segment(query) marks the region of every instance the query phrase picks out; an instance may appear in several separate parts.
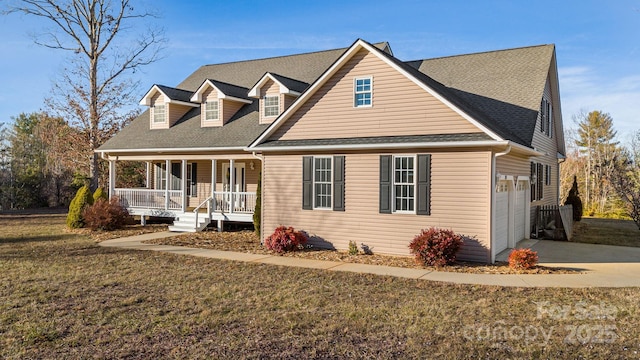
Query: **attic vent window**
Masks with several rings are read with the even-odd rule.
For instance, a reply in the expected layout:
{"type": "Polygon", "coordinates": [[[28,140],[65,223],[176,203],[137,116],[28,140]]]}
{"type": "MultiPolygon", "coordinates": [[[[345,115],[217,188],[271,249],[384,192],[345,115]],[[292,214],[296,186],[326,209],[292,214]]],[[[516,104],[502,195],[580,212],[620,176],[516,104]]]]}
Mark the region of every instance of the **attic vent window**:
{"type": "Polygon", "coordinates": [[[368,107],[372,106],[372,77],[367,77],[365,78],[356,78],[354,84],[354,107],[368,107]]]}
{"type": "Polygon", "coordinates": [[[265,96],[264,99],[264,115],[265,117],[269,117],[278,116],[279,114],[279,96],[265,96]]]}
{"type": "Polygon", "coordinates": [[[213,100],[215,101],[207,101],[205,104],[205,120],[218,120],[219,118],[219,104],[217,100],[213,100]]]}
{"type": "Polygon", "coordinates": [[[155,105],[153,108],[153,122],[156,123],[163,123],[167,120],[166,119],[165,105],[155,105]]]}

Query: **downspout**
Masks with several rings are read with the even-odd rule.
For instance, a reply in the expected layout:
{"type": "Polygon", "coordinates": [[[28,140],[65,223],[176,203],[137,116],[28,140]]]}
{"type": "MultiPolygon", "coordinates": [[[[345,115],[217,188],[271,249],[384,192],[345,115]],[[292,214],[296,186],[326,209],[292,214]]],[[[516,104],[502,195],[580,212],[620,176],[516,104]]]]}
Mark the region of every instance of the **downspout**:
{"type": "Polygon", "coordinates": [[[495,200],[496,202],[495,193],[497,172],[496,171],[496,158],[509,154],[513,146],[509,145],[503,152],[495,153],[492,158],[491,171],[491,176],[490,203],[491,207],[490,212],[491,216],[490,243],[491,248],[490,257],[490,262],[494,264],[496,255],[495,250],[495,242],[496,212],[495,214],[496,207],[495,200]]]}

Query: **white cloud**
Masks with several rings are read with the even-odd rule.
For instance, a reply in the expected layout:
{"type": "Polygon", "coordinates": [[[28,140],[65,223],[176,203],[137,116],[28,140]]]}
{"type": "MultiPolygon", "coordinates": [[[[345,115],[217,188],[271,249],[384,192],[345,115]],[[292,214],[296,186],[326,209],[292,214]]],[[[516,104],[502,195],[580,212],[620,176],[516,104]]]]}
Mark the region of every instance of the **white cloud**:
{"type": "Polygon", "coordinates": [[[614,127],[623,141],[629,133],[640,130],[640,74],[630,74],[617,77],[610,75],[603,76],[597,73],[593,68],[581,66],[559,68],[560,87],[563,115],[565,127],[575,127],[571,118],[582,111],[600,110],[608,113],[613,117],[614,127]]]}

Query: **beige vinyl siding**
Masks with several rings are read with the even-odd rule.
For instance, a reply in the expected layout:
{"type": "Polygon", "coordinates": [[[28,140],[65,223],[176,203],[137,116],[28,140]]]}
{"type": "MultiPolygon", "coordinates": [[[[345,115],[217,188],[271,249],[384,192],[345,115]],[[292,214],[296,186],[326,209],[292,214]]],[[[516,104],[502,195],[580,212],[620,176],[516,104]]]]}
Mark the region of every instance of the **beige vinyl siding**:
{"type": "Polygon", "coordinates": [[[472,133],[481,132],[478,128],[403,75],[375,56],[364,49],[357,53],[289,118],[271,137],[272,140],[335,138],[379,136],[472,133]],[[372,107],[354,108],[354,77],[372,76],[372,107]]]}
{"type": "Polygon", "coordinates": [[[507,155],[496,157],[496,170],[497,174],[501,175],[522,176],[530,176],[530,161],[528,157],[518,156],[507,154],[507,155]]]}
{"type": "MultiPolygon", "coordinates": [[[[551,185],[544,185],[544,192],[542,200],[532,202],[532,206],[545,205],[558,205],[558,180],[559,166],[557,156],[558,151],[555,130],[553,133],[551,138],[544,133],[540,131],[541,123],[541,118],[539,113],[536,125],[536,128],[533,135],[532,146],[546,155],[533,158],[532,161],[546,165],[550,165],[552,170],[551,173],[551,185]]],[[[544,92],[544,97],[550,101],[553,101],[549,79],[547,79],[544,92]]],[[[553,113],[554,118],[556,118],[555,110],[553,113]]]]}
{"type": "Polygon", "coordinates": [[[223,121],[220,115],[223,111],[222,106],[222,101],[219,102],[219,112],[218,116],[219,116],[217,120],[207,120],[205,115],[206,107],[205,103],[208,101],[218,100],[218,95],[216,90],[210,87],[204,91],[202,97],[203,101],[201,105],[201,127],[217,127],[223,125],[223,121]]]}
{"type": "MultiPolygon", "coordinates": [[[[149,113],[150,119],[150,129],[166,129],[169,127],[167,122],[158,123],[154,122],[154,108],[153,108],[156,104],[161,105],[165,102],[165,98],[164,97],[161,93],[157,92],[152,96],[150,103],[151,105],[149,113]]],[[[167,111],[166,107],[164,111],[167,111]]]]}
{"type": "Polygon", "coordinates": [[[295,96],[283,94],[281,99],[283,104],[282,108],[282,112],[283,112],[291,106],[291,104],[298,98],[295,96]]]}
{"type": "Polygon", "coordinates": [[[265,155],[263,191],[263,235],[268,236],[279,224],[291,226],[308,232],[317,246],[330,244],[338,249],[347,249],[350,240],[368,245],[374,253],[409,255],[408,244],[421,229],[431,226],[450,228],[464,235],[475,236],[477,240],[466,244],[459,256],[468,260],[489,261],[489,222],[491,152],[487,151],[475,152],[432,152],[431,216],[407,214],[379,214],[379,153],[345,154],[345,211],[315,210],[302,210],[302,155],[265,155]]]}
{"type": "Polygon", "coordinates": [[[260,111],[259,122],[261,124],[270,124],[278,117],[276,116],[264,117],[264,96],[279,96],[279,113],[282,113],[283,103],[283,94],[280,94],[280,89],[279,85],[275,82],[269,78],[261,88],[260,91],[259,107],[260,111]]]}
{"type": "Polygon", "coordinates": [[[221,105],[222,118],[223,124],[226,124],[245,104],[237,101],[229,100],[225,99],[220,101],[221,105]]]}
{"type": "Polygon", "coordinates": [[[167,106],[166,110],[168,115],[169,127],[174,125],[179,119],[192,109],[191,106],[182,105],[173,103],[167,103],[166,106],[167,106]]]}

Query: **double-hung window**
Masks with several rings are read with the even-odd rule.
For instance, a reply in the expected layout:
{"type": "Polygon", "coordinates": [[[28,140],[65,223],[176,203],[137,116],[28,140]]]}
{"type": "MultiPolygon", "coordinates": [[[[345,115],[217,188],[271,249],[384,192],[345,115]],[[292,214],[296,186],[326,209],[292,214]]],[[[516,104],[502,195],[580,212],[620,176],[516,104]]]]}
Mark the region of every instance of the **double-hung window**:
{"type": "Polygon", "coordinates": [[[154,105],[153,108],[153,122],[156,123],[164,123],[166,120],[166,116],[165,105],[154,105]]]}
{"type": "Polygon", "coordinates": [[[219,118],[219,104],[218,100],[210,100],[212,101],[207,101],[205,104],[205,120],[209,121],[218,120],[219,118]]]}
{"type": "Polygon", "coordinates": [[[354,83],[354,107],[368,107],[372,106],[372,77],[364,77],[362,78],[355,78],[354,83]]]}
{"type": "Polygon", "coordinates": [[[414,156],[398,156],[394,158],[394,173],[393,184],[394,212],[415,212],[415,189],[414,156]]]}
{"type": "Polygon", "coordinates": [[[314,173],[313,177],[314,187],[314,208],[319,209],[332,209],[332,157],[314,157],[314,173]]]}
{"type": "Polygon", "coordinates": [[[339,211],[345,211],[345,156],[303,156],[302,191],[302,210],[312,210],[317,209],[339,211]]]}
{"type": "MultiPolygon", "coordinates": [[[[546,167],[540,163],[531,162],[531,201],[543,200],[544,194],[544,185],[546,182],[544,171],[546,167]]],[[[550,176],[549,178],[549,184],[550,182],[550,176]]]]}
{"type": "Polygon", "coordinates": [[[265,96],[264,99],[264,117],[271,117],[278,116],[279,114],[279,96],[275,95],[277,96],[265,96]]]}
{"type": "Polygon", "coordinates": [[[388,214],[395,213],[407,213],[421,215],[431,215],[431,154],[417,154],[415,155],[380,155],[380,164],[379,212],[388,214]]]}

